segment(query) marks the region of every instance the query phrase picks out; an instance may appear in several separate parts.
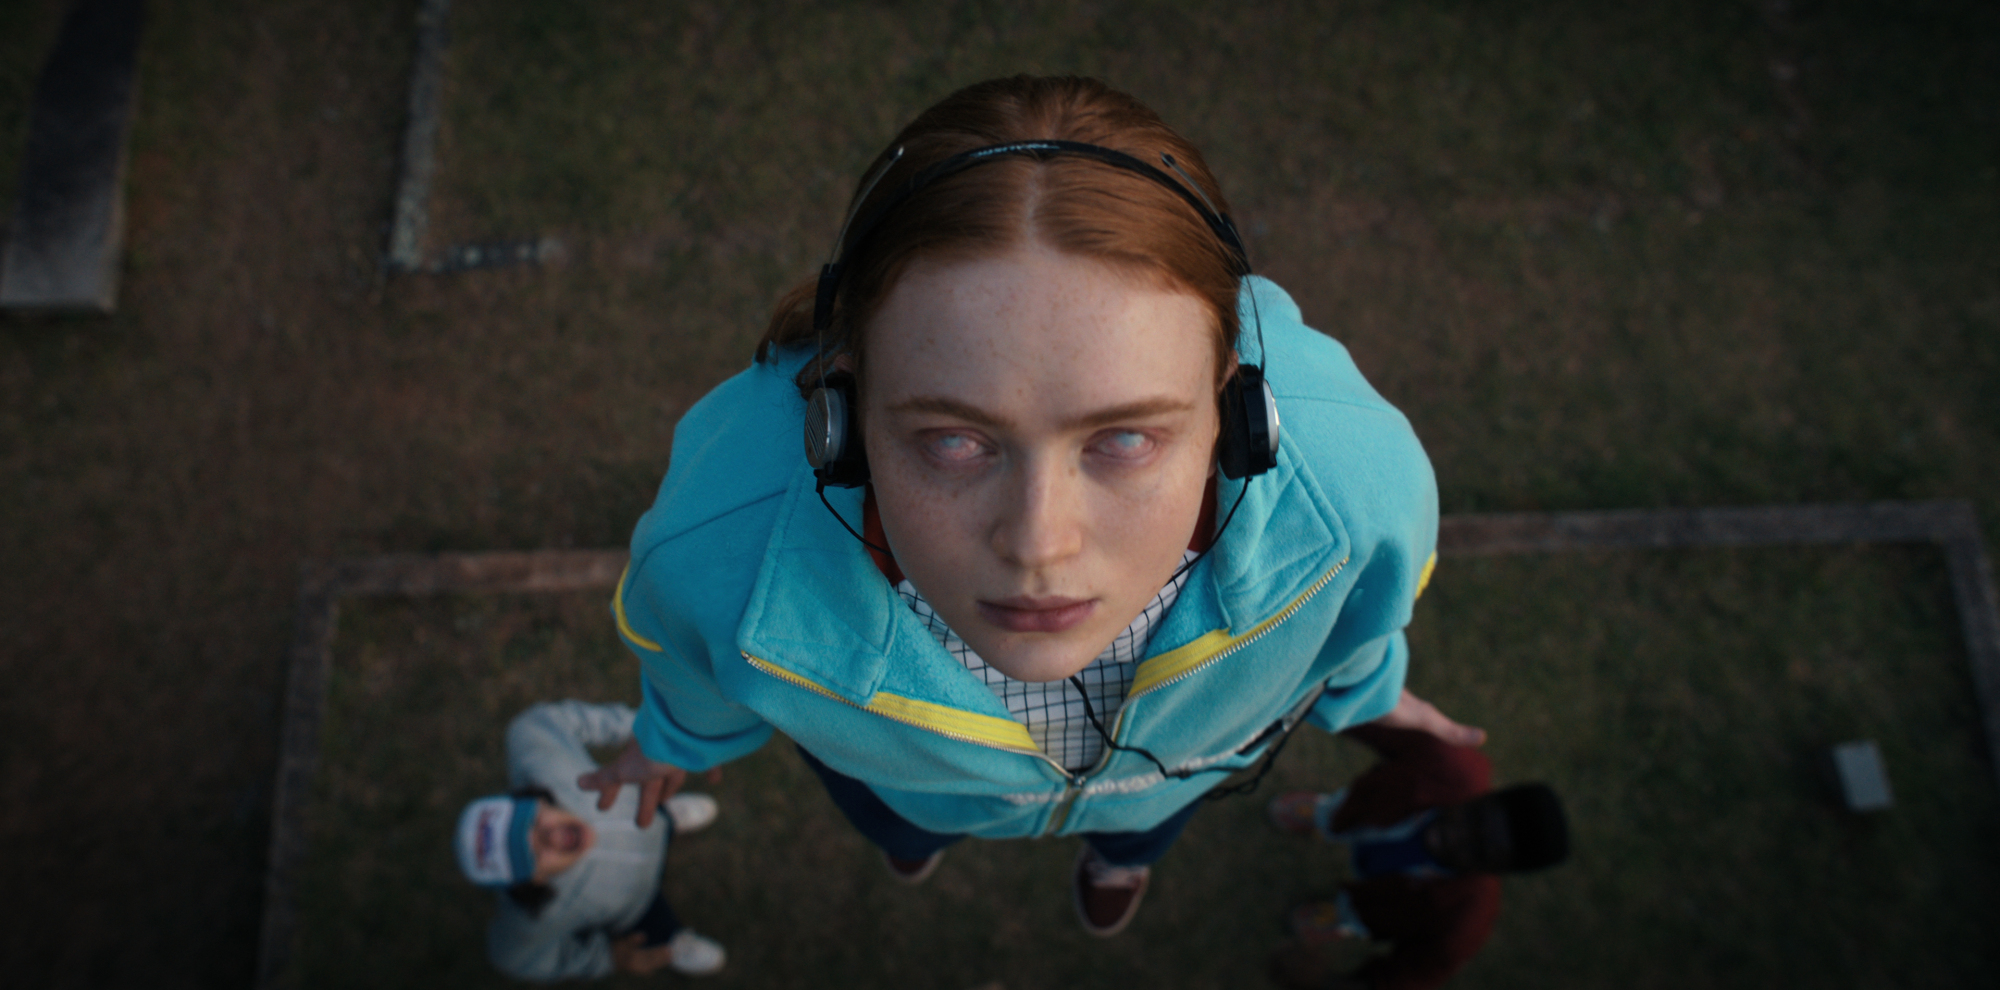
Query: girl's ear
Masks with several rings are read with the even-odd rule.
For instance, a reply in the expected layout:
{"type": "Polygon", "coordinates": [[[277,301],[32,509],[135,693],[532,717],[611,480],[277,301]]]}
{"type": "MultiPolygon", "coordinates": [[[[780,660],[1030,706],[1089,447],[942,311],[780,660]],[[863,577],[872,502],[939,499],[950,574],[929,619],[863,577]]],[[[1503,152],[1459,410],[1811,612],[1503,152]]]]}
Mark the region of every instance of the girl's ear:
{"type": "Polygon", "coordinates": [[[853,373],[854,369],[854,363],[850,354],[844,352],[835,356],[830,366],[832,370],[853,373]]]}

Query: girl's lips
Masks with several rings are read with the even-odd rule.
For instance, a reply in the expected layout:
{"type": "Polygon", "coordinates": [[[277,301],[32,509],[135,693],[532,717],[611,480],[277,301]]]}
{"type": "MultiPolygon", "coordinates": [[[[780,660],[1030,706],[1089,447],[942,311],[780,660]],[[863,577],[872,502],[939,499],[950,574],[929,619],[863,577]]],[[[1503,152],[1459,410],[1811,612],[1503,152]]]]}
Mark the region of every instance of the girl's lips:
{"type": "Polygon", "coordinates": [[[978,601],[978,608],[983,618],[994,625],[1011,632],[1061,632],[1072,628],[1086,620],[1093,613],[1096,603],[1095,599],[1043,598],[1015,597],[998,601],[978,601]]]}

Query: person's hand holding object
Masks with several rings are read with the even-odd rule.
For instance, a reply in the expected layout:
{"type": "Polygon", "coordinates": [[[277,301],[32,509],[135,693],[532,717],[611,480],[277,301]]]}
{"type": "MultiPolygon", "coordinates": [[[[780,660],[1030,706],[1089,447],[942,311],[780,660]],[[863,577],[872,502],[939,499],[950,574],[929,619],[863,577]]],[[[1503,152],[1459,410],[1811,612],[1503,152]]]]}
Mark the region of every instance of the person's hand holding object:
{"type": "MultiPolygon", "coordinates": [[[[602,811],[609,810],[615,802],[622,786],[628,783],[637,784],[640,789],[640,802],[635,821],[643,829],[651,824],[658,809],[684,785],[688,772],[673,765],[654,761],[644,755],[637,741],[629,742],[614,760],[595,771],[579,775],[577,785],[580,789],[600,791],[596,809],[602,811]]],[[[708,771],[707,779],[711,784],[721,779],[720,767],[708,771]]]]}

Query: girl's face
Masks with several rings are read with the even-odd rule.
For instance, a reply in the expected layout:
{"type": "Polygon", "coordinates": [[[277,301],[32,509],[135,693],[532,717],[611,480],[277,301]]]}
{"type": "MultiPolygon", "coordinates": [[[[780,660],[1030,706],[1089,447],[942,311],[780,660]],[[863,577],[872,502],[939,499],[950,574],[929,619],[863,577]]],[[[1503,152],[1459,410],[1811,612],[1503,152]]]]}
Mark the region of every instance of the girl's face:
{"type": "Polygon", "coordinates": [[[1017,680],[1048,681],[1067,677],[1089,663],[1139,614],[1178,566],[1197,523],[1218,430],[1211,315],[1198,298],[1099,262],[1029,245],[989,259],[912,263],[870,323],[861,399],[864,436],[880,517],[896,562],[954,631],[990,665],[1017,680]]]}

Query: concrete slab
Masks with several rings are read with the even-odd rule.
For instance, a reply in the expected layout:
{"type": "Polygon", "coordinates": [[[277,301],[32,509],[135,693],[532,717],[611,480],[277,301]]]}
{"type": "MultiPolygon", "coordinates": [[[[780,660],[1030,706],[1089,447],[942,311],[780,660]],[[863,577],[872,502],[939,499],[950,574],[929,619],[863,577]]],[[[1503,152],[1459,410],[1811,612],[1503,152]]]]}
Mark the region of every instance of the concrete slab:
{"type": "Polygon", "coordinates": [[[129,131],[135,103],[136,55],[145,15],[143,0],[78,0],[67,15],[35,90],[17,200],[0,266],[0,308],[111,313],[116,302],[123,229],[123,187],[129,131]]]}
{"type": "Polygon", "coordinates": [[[423,271],[423,243],[428,220],[427,201],[436,166],[435,150],[441,106],[444,55],[448,42],[449,0],[420,0],[417,16],[417,51],[413,68],[408,117],[403,143],[389,244],[384,260],[387,271],[400,273],[423,271]]]}
{"type": "Polygon", "coordinates": [[[1873,740],[1858,740],[1834,746],[1831,754],[1844,801],[1849,811],[1864,812],[1885,810],[1893,806],[1893,795],[1879,747],[1873,740]]]}

